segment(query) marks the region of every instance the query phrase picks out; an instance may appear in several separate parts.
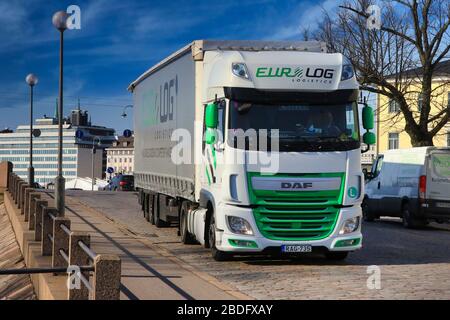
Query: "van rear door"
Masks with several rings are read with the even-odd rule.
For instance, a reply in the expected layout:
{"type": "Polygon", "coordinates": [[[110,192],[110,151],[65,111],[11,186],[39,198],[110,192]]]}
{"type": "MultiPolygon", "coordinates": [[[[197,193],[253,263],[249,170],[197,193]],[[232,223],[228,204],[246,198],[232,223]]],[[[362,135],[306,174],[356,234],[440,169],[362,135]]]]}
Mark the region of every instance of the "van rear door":
{"type": "Polygon", "coordinates": [[[432,200],[443,200],[450,201],[450,149],[443,150],[431,150],[427,168],[426,198],[432,200]]]}

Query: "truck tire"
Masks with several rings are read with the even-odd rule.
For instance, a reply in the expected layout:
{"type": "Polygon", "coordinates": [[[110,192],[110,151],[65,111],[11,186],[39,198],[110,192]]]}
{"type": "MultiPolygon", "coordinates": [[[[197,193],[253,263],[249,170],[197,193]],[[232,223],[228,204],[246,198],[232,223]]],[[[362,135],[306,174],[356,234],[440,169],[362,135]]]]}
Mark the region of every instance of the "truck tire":
{"type": "Polygon", "coordinates": [[[325,253],[325,255],[326,259],[330,260],[335,261],[345,260],[347,257],[349,253],[350,252],[343,251],[339,251],[341,252],[329,252],[325,253]]]}
{"type": "Polygon", "coordinates": [[[154,210],[155,214],[154,220],[155,224],[155,226],[159,228],[168,226],[168,223],[160,219],[160,207],[159,200],[159,196],[160,195],[156,196],[156,210],[154,210]]]}
{"type": "Polygon", "coordinates": [[[363,201],[361,206],[362,210],[363,220],[367,222],[372,222],[376,219],[376,215],[372,212],[370,212],[369,204],[368,203],[366,197],[363,201]]]}
{"type": "Polygon", "coordinates": [[[153,225],[155,225],[155,196],[153,195],[149,195],[149,214],[148,212],[149,218],[149,222],[153,225]],[[150,203],[151,205],[151,210],[150,207],[150,203]]]}
{"type": "Polygon", "coordinates": [[[182,204],[180,212],[180,230],[181,242],[184,244],[192,244],[196,243],[195,239],[192,234],[188,231],[188,222],[187,224],[188,218],[187,220],[189,208],[187,200],[186,202],[185,200],[182,204]]]}
{"type": "Polygon", "coordinates": [[[226,252],[221,251],[217,249],[215,244],[216,242],[216,227],[215,222],[214,213],[212,213],[209,220],[208,233],[208,237],[209,245],[213,259],[217,261],[226,261],[230,259],[230,254],[226,252]]]}
{"type": "Polygon", "coordinates": [[[144,194],[143,199],[144,202],[143,203],[144,211],[143,209],[144,217],[149,223],[149,201],[150,195],[146,194],[144,194]]]}
{"type": "Polygon", "coordinates": [[[402,206],[402,214],[403,226],[407,228],[412,229],[422,228],[427,224],[425,219],[419,219],[413,216],[412,212],[411,214],[409,203],[405,202],[402,206]]]}

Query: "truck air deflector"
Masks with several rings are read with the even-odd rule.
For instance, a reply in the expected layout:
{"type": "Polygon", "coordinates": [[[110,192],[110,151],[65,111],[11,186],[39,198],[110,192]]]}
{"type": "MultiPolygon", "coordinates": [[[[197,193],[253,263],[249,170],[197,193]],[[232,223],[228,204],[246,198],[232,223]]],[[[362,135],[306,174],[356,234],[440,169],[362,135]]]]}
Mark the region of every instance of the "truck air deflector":
{"type": "Polygon", "coordinates": [[[358,97],[358,90],[355,89],[341,90],[329,92],[302,92],[288,91],[290,92],[278,91],[262,90],[251,88],[225,87],[224,89],[225,97],[231,100],[242,102],[247,102],[267,104],[278,104],[282,103],[303,104],[311,104],[312,100],[315,104],[328,105],[343,104],[357,101],[358,97]]]}

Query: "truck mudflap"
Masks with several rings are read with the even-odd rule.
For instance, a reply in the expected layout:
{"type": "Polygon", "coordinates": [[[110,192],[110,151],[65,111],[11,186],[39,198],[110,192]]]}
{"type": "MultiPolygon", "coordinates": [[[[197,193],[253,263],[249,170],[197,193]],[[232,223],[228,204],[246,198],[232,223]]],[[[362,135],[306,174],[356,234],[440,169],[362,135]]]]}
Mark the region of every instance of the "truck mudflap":
{"type": "Polygon", "coordinates": [[[341,230],[347,220],[358,216],[361,221],[361,209],[359,205],[351,207],[341,208],[338,219],[333,231],[328,237],[318,240],[292,241],[288,240],[275,240],[264,237],[258,228],[251,208],[239,207],[231,205],[222,205],[218,208],[222,213],[216,215],[218,222],[218,226],[221,231],[217,232],[216,237],[217,241],[216,245],[219,250],[229,252],[243,252],[241,253],[263,252],[268,248],[277,248],[281,251],[281,246],[304,246],[306,249],[309,245],[312,251],[323,250],[319,248],[324,248],[328,251],[353,251],[362,248],[362,241],[361,226],[359,225],[357,229],[351,233],[343,234],[341,230]],[[237,216],[243,218],[249,222],[253,230],[253,235],[241,235],[232,232],[226,222],[227,216],[237,216]]]}

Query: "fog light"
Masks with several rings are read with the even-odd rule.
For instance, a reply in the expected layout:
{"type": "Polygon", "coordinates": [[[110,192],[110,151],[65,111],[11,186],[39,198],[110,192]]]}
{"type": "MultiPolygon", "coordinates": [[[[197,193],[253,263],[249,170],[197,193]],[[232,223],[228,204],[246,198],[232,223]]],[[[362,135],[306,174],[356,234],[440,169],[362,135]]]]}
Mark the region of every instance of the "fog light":
{"type": "Polygon", "coordinates": [[[342,228],[339,233],[340,235],[354,232],[355,231],[359,228],[360,221],[360,217],[358,216],[359,217],[354,217],[346,220],[342,228]]]}
{"type": "Polygon", "coordinates": [[[246,240],[241,240],[229,239],[229,242],[231,246],[240,247],[256,248],[258,247],[256,243],[257,242],[246,240]]]}
{"type": "Polygon", "coordinates": [[[227,216],[228,224],[230,229],[233,233],[240,234],[249,235],[253,235],[253,231],[248,221],[242,218],[234,216],[227,216]]]}
{"type": "Polygon", "coordinates": [[[351,239],[341,240],[337,241],[334,247],[346,247],[355,246],[359,244],[361,240],[360,238],[355,238],[357,239],[351,239]]]}

